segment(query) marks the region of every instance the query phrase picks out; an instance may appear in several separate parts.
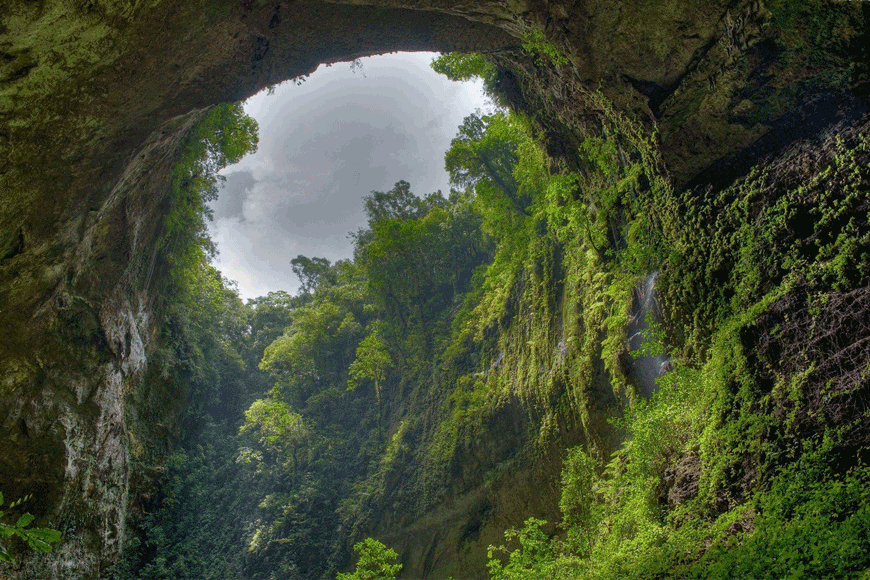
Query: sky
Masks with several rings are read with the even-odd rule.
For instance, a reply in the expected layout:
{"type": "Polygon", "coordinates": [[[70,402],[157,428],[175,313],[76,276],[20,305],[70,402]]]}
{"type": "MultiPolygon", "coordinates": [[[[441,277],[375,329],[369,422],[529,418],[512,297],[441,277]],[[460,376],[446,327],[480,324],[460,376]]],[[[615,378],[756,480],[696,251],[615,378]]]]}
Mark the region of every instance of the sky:
{"type": "Polygon", "coordinates": [[[455,83],[436,73],[428,66],[436,53],[396,53],[361,59],[362,67],[344,63],[321,67],[301,84],[290,81],[276,87],[272,95],[262,92],[245,102],[245,112],[259,122],[259,151],[223,171],[226,181],[217,201],[211,204],[216,216],[208,229],[220,252],[214,264],[226,277],[237,282],[242,299],[249,299],[281,289],[295,294],[299,284],[289,265],[295,256],[324,257],[332,261],[352,257],[352,245],[347,234],[367,224],[361,200],[373,190],[387,191],[399,180],[407,180],[418,195],[440,190],[450,192],[443,157],[464,118],[477,109],[491,109],[479,82],[455,83]]]}

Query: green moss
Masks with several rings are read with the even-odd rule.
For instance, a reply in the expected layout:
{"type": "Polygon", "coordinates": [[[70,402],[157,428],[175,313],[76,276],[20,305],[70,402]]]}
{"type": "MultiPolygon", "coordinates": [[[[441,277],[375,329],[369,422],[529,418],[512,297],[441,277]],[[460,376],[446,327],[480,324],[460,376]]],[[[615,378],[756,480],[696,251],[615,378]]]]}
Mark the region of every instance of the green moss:
{"type": "Polygon", "coordinates": [[[784,41],[790,49],[800,50],[809,49],[815,52],[811,58],[819,58],[819,50],[843,53],[857,36],[863,22],[861,7],[852,3],[832,3],[821,0],[802,1],[790,0],[772,0],[766,4],[773,16],[773,25],[778,29],[784,41]]]}
{"type": "Polygon", "coordinates": [[[528,53],[536,56],[537,62],[542,65],[548,63],[554,66],[567,65],[569,61],[556,47],[546,40],[543,33],[537,29],[532,29],[525,33],[523,39],[523,49],[528,53]]]}

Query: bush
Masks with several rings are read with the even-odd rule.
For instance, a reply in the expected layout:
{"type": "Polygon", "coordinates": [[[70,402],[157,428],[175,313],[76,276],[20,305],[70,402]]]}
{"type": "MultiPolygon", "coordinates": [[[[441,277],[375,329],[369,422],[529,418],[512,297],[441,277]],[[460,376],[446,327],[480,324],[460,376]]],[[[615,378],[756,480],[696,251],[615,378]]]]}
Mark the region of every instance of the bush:
{"type": "Polygon", "coordinates": [[[360,556],[355,570],[350,573],[341,573],[337,574],[337,580],[394,580],[403,567],[402,563],[391,563],[398,559],[398,554],[374,538],[370,537],[354,545],[354,549],[360,556]]]}

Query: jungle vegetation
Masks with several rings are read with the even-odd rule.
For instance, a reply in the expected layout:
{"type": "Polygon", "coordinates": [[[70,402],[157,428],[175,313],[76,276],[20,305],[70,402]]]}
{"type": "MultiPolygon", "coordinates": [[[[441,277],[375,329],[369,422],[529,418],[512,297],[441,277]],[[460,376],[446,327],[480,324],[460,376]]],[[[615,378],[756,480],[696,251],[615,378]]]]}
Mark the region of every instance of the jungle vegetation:
{"type": "MultiPolygon", "coordinates": [[[[187,414],[178,447],[160,469],[158,484],[142,493],[133,537],[115,579],[222,578],[393,578],[401,571],[397,553],[370,536],[384,510],[420,515],[449,497],[457,460],[486,437],[487,422],[508,404],[528,412],[527,433],[510,461],[531,463],[559,448],[561,520],[546,522],[533,513],[489,550],[487,568],[492,578],[866,578],[870,563],[870,474],[867,432],[870,289],[870,145],[866,132],[848,131],[815,143],[815,151],[754,169],[747,177],[718,191],[675,191],[665,178],[651,136],[593,92],[601,130],[586,135],[576,153],[578,169],[563,168],[546,154],[539,128],[520,114],[503,109],[466,118],[444,159],[454,190],[419,195],[404,181],[365,197],[368,226],[354,233],[355,255],[345,262],[298,255],[291,264],[303,284],[296,296],[277,291],[245,304],[208,261],[210,244],[200,227],[219,167],[255,145],[253,126],[237,114],[206,120],[240,128],[241,144],[209,140],[210,124],[194,135],[178,181],[186,214],[169,216],[170,231],[194,232],[175,245],[177,298],[166,310],[165,350],[155,363],[189,386],[187,414]],[[633,353],[626,340],[636,287],[653,274],[661,312],[633,353]],[[643,396],[628,370],[632,358],[652,353],[670,360],[651,397],[643,396]],[[200,229],[171,225],[191,219],[200,229]]],[[[447,55],[435,61],[434,68],[456,80],[478,74],[495,92],[494,65],[480,55],[447,55]]],[[[528,38],[528,49],[560,64],[539,40],[528,38]]],[[[512,463],[491,468],[484,484],[493,486],[512,463]]]]}

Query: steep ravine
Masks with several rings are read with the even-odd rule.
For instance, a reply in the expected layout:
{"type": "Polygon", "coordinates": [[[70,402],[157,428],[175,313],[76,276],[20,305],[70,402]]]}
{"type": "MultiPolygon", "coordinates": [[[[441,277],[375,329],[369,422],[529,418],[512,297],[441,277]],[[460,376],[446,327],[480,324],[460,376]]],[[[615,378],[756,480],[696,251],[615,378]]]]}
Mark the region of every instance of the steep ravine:
{"type": "MultiPolygon", "coordinates": [[[[424,1],[170,2],[166,1],[16,2],[0,1],[0,382],[0,481],[7,498],[35,494],[30,510],[65,533],[63,544],[49,557],[25,559],[21,578],[97,578],[119,559],[132,479],[149,477],[135,468],[142,457],[164,453],[173,443],[183,403],[168,385],[144,379],[157,334],[160,300],[153,292],[165,270],[155,245],[167,209],[167,180],[179,144],[204,106],[244,98],[273,83],[311,72],[318,64],[395,50],[479,51],[494,54],[509,101],[539,121],[554,159],[570,168],[580,136],[597,130],[601,93],[617,111],[633,115],[651,134],[655,129],[664,169],[678,188],[690,184],[697,193],[732,182],[757,161],[865,106],[866,66],[856,48],[866,44],[867,3],[813,1],[806,13],[785,1],[640,2],[424,1]],[[571,62],[553,67],[519,48],[531,29],[540,30],[571,62]]],[[[478,531],[483,546],[509,522],[496,518],[478,531]]],[[[419,570],[439,555],[420,555],[419,570]]]]}

